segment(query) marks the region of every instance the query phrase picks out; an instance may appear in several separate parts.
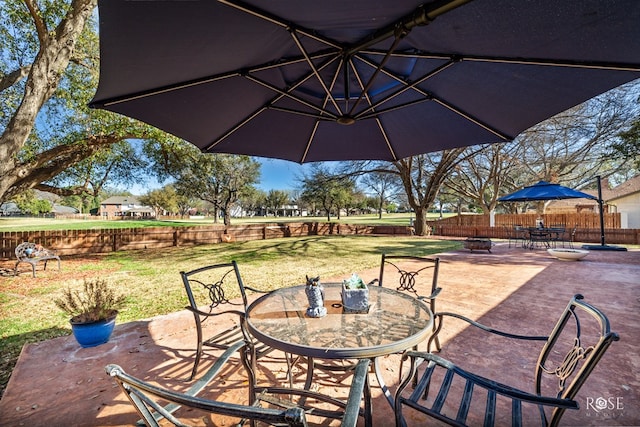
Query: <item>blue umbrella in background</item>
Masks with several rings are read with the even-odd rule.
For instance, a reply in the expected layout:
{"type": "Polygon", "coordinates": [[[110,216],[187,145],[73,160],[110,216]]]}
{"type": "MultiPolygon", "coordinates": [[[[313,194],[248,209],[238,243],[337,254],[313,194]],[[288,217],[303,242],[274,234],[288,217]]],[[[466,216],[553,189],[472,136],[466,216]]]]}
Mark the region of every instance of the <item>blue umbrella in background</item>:
{"type": "Polygon", "coordinates": [[[601,245],[584,245],[582,248],[592,250],[612,250],[625,251],[627,248],[608,245],[605,242],[603,207],[600,178],[598,175],[598,197],[557,184],[553,184],[545,181],[540,181],[536,184],[529,186],[498,199],[501,202],[517,202],[536,201],[555,200],[577,198],[582,198],[595,200],[599,203],[601,241],[601,245]]]}
{"type": "Polygon", "coordinates": [[[499,198],[498,201],[505,202],[519,202],[534,201],[555,200],[577,198],[582,198],[594,200],[597,200],[597,197],[558,184],[554,184],[544,181],[540,181],[534,185],[529,186],[508,195],[499,198]]]}

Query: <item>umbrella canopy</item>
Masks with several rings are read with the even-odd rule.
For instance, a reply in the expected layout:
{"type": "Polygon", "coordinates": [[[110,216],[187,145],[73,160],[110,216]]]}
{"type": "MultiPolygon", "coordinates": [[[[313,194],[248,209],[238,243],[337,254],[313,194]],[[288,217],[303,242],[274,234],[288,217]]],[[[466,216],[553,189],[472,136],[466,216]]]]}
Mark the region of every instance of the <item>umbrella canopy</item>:
{"type": "Polygon", "coordinates": [[[640,3],[636,0],[523,1],[501,0],[472,1],[468,0],[314,0],[230,0],[154,1],[100,0],[100,84],[91,105],[141,120],[195,144],[203,151],[243,154],[305,162],[332,160],[396,160],[412,155],[477,144],[509,141],[527,128],[603,92],[640,77],[640,3]]]}
{"type": "Polygon", "coordinates": [[[549,183],[545,181],[541,181],[534,185],[529,186],[508,195],[499,198],[498,201],[505,202],[516,202],[535,201],[552,200],[578,198],[583,198],[597,200],[597,197],[557,184],[549,183]]]}

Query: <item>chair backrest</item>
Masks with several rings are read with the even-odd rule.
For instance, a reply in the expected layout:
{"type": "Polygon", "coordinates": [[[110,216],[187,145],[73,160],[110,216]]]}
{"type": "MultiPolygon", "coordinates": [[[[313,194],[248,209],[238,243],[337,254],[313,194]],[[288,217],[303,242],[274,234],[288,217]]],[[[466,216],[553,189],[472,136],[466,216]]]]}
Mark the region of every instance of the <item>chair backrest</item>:
{"type": "Polygon", "coordinates": [[[228,263],[217,264],[203,267],[187,272],[180,272],[189,302],[190,307],[195,310],[199,310],[208,305],[210,314],[217,306],[228,304],[230,308],[228,311],[238,311],[238,308],[232,308],[232,306],[242,307],[243,312],[247,306],[247,296],[245,287],[237,264],[234,260],[228,263]],[[231,301],[238,297],[238,292],[242,299],[242,304],[231,301]]]}
{"type": "MultiPolygon", "coordinates": [[[[537,394],[549,396],[555,394],[558,398],[573,399],[612,342],[619,340],[618,335],[610,330],[609,320],[601,311],[583,301],[583,295],[576,294],[570,301],[542,349],[538,359],[535,374],[535,389],[537,394]]],[[[566,408],[554,408],[548,419],[551,426],[557,425],[566,408]]]]}
{"type": "MultiPolygon", "coordinates": [[[[378,281],[379,286],[393,287],[397,290],[411,292],[418,296],[418,290],[429,294],[419,296],[429,296],[434,294],[438,288],[437,287],[439,268],[439,258],[401,255],[394,255],[382,254],[382,257],[378,281]]],[[[435,299],[431,299],[432,310],[434,309],[433,304],[435,299]]]]}
{"type": "MultiPolygon", "coordinates": [[[[120,366],[111,364],[105,368],[108,375],[114,379],[133,405],[147,426],[160,426],[159,421],[165,418],[175,426],[182,426],[187,425],[202,417],[202,412],[186,411],[184,416],[192,419],[181,421],[177,412],[173,414],[163,409],[167,402],[171,402],[181,406],[198,409],[207,413],[254,421],[258,421],[271,425],[308,426],[303,409],[296,407],[285,409],[271,409],[224,402],[194,397],[150,384],[128,374],[120,366]]],[[[219,422],[218,416],[211,421],[219,422]]]]}

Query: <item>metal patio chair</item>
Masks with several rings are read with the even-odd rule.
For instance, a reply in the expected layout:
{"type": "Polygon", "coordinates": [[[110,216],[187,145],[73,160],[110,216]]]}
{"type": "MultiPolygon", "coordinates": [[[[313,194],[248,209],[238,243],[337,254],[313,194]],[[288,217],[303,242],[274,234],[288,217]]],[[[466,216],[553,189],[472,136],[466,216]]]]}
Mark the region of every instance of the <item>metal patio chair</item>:
{"type": "Polygon", "coordinates": [[[577,226],[574,226],[569,234],[567,239],[562,242],[564,248],[566,243],[568,245],[570,249],[574,248],[575,237],[577,230],[577,226]]]}
{"type": "Polygon", "coordinates": [[[573,399],[612,342],[620,339],[616,333],[611,332],[608,319],[600,310],[584,302],[582,295],[575,295],[570,301],[549,336],[529,336],[517,335],[496,330],[454,313],[437,313],[438,333],[445,318],[450,317],[462,320],[487,332],[511,339],[544,341],[533,376],[533,393],[522,391],[468,371],[434,354],[423,352],[406,352],[405,357],[411,360],[411,368],[397,390],[395,400],[396,426],[407,426],[403,411],[406,406],[450,425],[459,426],[482,423],[476,419],[469,421],[467,417],[484,413],[484,425],[504,425],[510,418],[512,426],[521,426],[524,419],[528,420],[533,416],[539,417],[540,426],[557,426],[566,409],[578,409],[578,402],[573,399]],[[417,384],[410,393],[404,394],[409,382],[416,374],[419,364],[427,365],[417,384]]]}
{"type": "Polygon", "coordinates": [[[550,242],[552,247],[555,248],[557,247],[558,243],[562,243],[564,248],[564,243],[567,239],[565,238],[566,230],[566,226],[563,224],[554,224],[549,227],[550,235],[550,242]]]}
{"type": "Polygon", "coordinates": [[[516,248],[518,244],[522,247],[525,247],[527,243],[527,230],[521,225],[516,225],[511,227],[504,225],[503,227],[508,240],[508,247],[511,248],[512,241],[516,248]]]}
{"type": "MultiPolygon", "coordinates": [[[[308,426],[303,408],[293,407],[282,409],[265,408],[258,405],[245,405],[206,399],[197,397],[193,390],[183,393],[170,390],[150,384],[126,373],[120,366],[111,364],[105,367],[107,374],[114,379],[142,418],[141,423],[150,427],[159,427],[161,422],[164,418],[174,426],[186,426],[189,421],[181,418],[185,417],[194,418],[194,410],[199,410],[206,414],[215,414],[237,418],[242,425],[244,421],[258,421],[270,425],[298,427],[308,426]],[[190,410],[177,412],[182,406],[190,410]],[[167,402],[171,403],[165,407],[167,402]]],[[[212,421],[218,421],[215,417],[212,421]]],[[[166,425],[163,421],[162,425],[166,425]]]]}
{"type": "MultiPolygon", "coordinates": [[[[361,407],[361,402],[371,402],[371,394],[368,374],[371,359],[358,359],[348,371],[351,375],[351,384],[346,402],[333,396],[313,391],[308,383],[302,388],[294,388],[291,384],[287,387],[272,383],[265,385],[258,380],[258,360],[255,342],[251,340],[245,325],[245,318],[242,314],[241,328],[246,337],[246,345],[241,348],[241,358],[249,377],[249,402],[254,405],[267,404],[278,408],[301,407],[306,414],[320,417],[324,419],[338,419],[342,427],[356,427],[359,417],[365,416],[365,412],[361,407]]],[[[313,360],[310,360],[307,367],[313,374],[314,367],[313,360]]]]}
{"type": "MultiPolygon", "coordinates": [[[[231,262],[206,266],[187,272],[180,272],[190,305],[185,308],[193,313],[196,325],[197,339],[197,347],[194,363],[191,374],[188,380],[192,380],[196,375],[205,347],[225,350],[245,340],[238,323],[231,328],[217,332],[213,337],[204,337],[203,322],[221,315],[244,313],[248,305],[247,296],[247,290],[263,293],[265,292],[244,285],[238,266],[235,260],[231,262]],[[231,292],[240,293],[241,302],[235,302],[227,296],[231,292]]],[[[257,351],[259,357],[274,350],[266,345],[257,344],[257,351]]],[[[289,365],[288,355],[285,356],[289,365]]]]}
{"type": "MultiPolygon", "coordinates": [[[[402,255],[391,255],[382,253],[379,277],[373,280],[370,284],[376,283],[380,286],[393,287],[397,290],[412,293],[415,297],[428,303],[432,313],[436,313],[436,299],[442,289],[438,286],[438,279],[440,258],[436,257],[426,257],[402,255]],[[422,289],[429,293],[429,295],[418,295],[418,289],[422,289]]],[[[440,343],[438,337],[435,335],[436,350],[440,351],[440,343]]]]}

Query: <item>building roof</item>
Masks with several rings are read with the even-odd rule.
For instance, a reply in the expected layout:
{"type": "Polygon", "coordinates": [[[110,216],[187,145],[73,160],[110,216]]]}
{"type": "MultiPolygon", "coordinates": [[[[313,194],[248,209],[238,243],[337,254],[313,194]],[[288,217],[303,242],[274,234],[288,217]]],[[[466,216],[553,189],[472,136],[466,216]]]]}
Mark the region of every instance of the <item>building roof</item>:
{"type": "MultiPolygon", "coordinates": [[[[629,195],[640,192],[640,175],[638,175],[611,189],[607,179],[603,179],[601,183],[602,198],[604,203],[610,202],[629,195]]],[[[597,200],[581,199],[567,199],[563,200],[557,200],[550,203],[549,205],[556,209],[564,207],[590,206],[598,204],[597,200]]],[[[590,189],[588,190],[579,190],[585,193],[598,197],[598,189],[590,189]]]]}
{"type": "Polygon", "coordinates": [[[603,187],[603,199],[609,201],[615,200],[624,197],[640,192],[640,175],[638,175],[612,189],[608,191],[607,197],[605,197],[603,187]]]}
{"type": "Polygon", "coordinates": [[[54,203],[52,208],[52,212],[58,214],[76,214],[80,212],[77,208],[56,204],[54,203]]]}
{"type": "Polygon", "coordinates": [[[134,196],[112,196],[100,202],[103,205],[141,205],[140,201],[134,196]]]}

